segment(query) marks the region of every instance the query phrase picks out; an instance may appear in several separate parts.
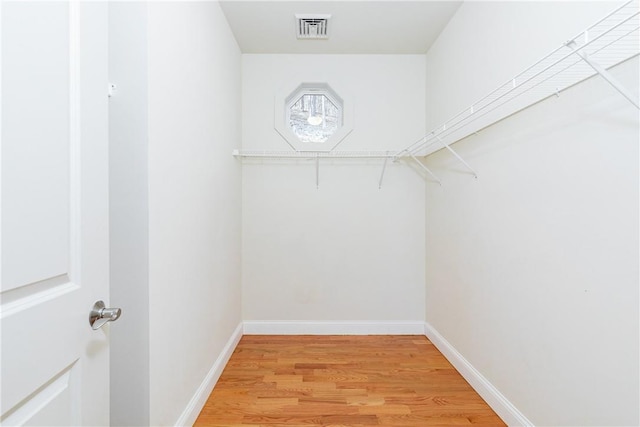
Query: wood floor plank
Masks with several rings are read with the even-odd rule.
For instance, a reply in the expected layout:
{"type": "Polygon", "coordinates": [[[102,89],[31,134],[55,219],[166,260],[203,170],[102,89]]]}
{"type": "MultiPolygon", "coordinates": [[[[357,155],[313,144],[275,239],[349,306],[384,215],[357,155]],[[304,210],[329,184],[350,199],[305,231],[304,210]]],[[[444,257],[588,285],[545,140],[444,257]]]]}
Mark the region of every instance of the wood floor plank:
{"type": "Polygon", "coordinates": [[[424,336],[243,336],[194,426],[284,426],[427,426],[434,425],[501,426],[505,425],[453,367],[424,336]]]}

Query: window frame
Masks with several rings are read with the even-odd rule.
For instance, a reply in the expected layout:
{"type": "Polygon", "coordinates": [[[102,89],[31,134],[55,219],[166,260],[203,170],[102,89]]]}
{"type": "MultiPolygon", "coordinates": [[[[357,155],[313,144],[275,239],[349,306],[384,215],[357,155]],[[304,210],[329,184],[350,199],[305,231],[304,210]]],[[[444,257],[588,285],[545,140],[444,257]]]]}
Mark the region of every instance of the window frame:
{"type": "Polygon", "coordinates": [[[353,129],[351,122],[351,116],[350,103],[336,93],[329,84],[325,83],[302,83],[293,89],[280,94],[276,96],[275,107],[275,121],[274,125],[275,129],[291,147],[296,151],[328,152],[335,149],[353,129]],[[340,117],[340,122],[336,131],[325,142],[306,142],[301,140],[293,131],[290,126],[291,108],[304,94],[322,95],[326,96],[336,107],[341,112],[340,117]]]}

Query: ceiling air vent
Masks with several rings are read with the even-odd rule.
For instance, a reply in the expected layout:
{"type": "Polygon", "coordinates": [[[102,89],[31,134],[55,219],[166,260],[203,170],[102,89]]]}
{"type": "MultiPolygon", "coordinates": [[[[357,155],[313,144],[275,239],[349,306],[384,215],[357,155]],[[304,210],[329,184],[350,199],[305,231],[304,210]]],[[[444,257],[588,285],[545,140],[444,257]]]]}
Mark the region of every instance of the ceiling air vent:
{"type": "Polygon", "coordinates": [[[305,15],[295,14],[297,24],[296,31],[298,39],[328,39],[328,22],[331,15],[305,15]]]}

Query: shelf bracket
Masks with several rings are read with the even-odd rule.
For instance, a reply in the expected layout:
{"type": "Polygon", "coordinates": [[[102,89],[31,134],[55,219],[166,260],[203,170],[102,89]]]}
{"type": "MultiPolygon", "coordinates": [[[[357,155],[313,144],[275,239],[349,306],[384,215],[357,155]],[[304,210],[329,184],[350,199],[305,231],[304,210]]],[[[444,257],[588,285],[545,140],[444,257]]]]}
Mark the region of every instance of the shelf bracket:
{"type": "Polygon", "coordinates": [[[443,185],[441,183],[441,180],[430,170],[421,162],[416,158],[414,154],[410,153],[410,155],[415,162],[424,170],[434,178],[439,185],[443,185]]]}
{"type": "Polygon", "coordinates": [[[316,159],[315,163],[316,169],[316,189],[319,189],[319,161],[320,157],[319,153],[316,153],[316,159]]]}
{"type": "MultiPolygon", "coordinates": [[[[385,157],[381,174],[379,181],[379,189],[381,189],[382,184],[385,171],[389,157],[387,157],[389,156],[385,157]]],[[[388,156],[388,151],[387,154],[388,156]]]]}
{"type": "Polygon", "coordinates": [[[438,140],[443,146],[445,148],[461,162],[466,168],[470,170],[476,179],[477,179],[478,176],[476,172],[463,158],[446,143],[438,136],[436,134],[436,137],[438,140]]]}
{"type": "Polygon", "coordinates": [[[640,105],[637,99],[619,82],[605,69],[597,62],[590,59],[586,53],[580,52],[575,41],[572,40],[566,43],[566,46],[570,48],[583,60],[600,75],[614,88],[637,108],[640,109],[640,105]]]}

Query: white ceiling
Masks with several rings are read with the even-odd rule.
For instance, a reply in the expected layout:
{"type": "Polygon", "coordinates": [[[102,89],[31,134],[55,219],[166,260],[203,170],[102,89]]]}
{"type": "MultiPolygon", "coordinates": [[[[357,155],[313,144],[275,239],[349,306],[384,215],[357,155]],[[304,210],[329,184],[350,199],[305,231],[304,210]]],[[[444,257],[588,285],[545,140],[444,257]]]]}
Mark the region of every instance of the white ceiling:
{"type": "Polygon", "coordinates": [[[402,0],[390,1],[369,0],[333,1],[318,1],[222,0],[220,3],[228,22],[243,53],[276,53],[379,54],[410,54],[425,53],[436,39],[461,4],[461,1],[406,1],[402,0]],[[297,40],[295,32],[295,14],[310,14],[312,13],[331,14],[329,25],[330,36],[328,40],[297,40]]]}

